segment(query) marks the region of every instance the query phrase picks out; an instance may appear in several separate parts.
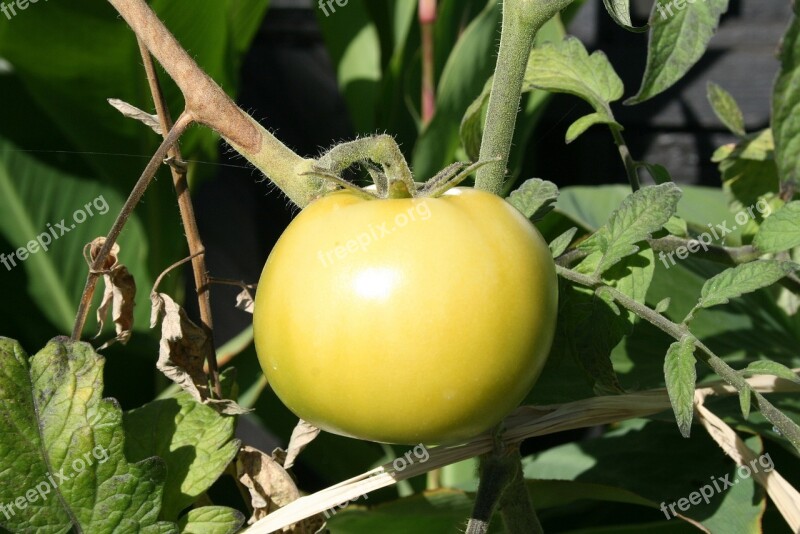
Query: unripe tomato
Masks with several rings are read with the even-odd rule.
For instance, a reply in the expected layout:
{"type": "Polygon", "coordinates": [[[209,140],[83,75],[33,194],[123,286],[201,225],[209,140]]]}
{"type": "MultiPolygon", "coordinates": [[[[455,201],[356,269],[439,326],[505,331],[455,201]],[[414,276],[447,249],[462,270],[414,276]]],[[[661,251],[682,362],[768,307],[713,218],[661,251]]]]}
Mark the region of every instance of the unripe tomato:
{"type": "Polygon", "coordinates": [[[257,291],[254,319],[256,349],[265,374],[277,395],[297,416],[326,431],[372,441],[409,444],[436,444],[463,441],[493,427],[523,400],[543,368],[552,341],[557,310],[557,282],[552,258],[545,242],[533,225],[512,206],[492,194],[468,188],[455,188],[440,198],[367,200],[349,192],[337,192],[312,203],[298,215],[279,240],[266,263],[257,291]]]}

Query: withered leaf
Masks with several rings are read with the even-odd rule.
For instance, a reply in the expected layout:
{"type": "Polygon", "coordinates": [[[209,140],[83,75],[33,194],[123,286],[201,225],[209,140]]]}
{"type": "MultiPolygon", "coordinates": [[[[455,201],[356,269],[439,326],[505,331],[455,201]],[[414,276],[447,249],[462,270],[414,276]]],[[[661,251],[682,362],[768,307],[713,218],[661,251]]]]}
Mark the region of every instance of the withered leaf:
{"type": "Polygon", "coordinates": [[[294,464],[299,455],[319,434],[321,430],[308,423],[300,419],[292,433],[289,444],[284,465],[286,469],[290,469],[294,464]]]}
{"type": "Polygon", "coordinates": [[[255,304],[254,300],[249,288],[245,288],[237,295],[236,302],[236,308],[252,314],[254,312],[255,304]]]}
{"type": "MultiPolygon", "coordinates": [[[[119,244],[114,244],[108,257],[102,269],[104,285],[104,292],[102,300],[97,310],[98,333],[95,338],[100,336],[104,328],[107,315],[110,307],[112,314],[112,319],[115,324],[116,337],[103,344],[98,350],[106,348],[116,342],[126,344],[130,338],[133,329],[136,286],[134,278],[125,266],[119,262],[118,256],[120,251],[119,244]]],[[[88,250],[87,261],[91,266],[105,242],[105,237],[98,237],[86,246],[88,250]]]]}
{"type": "Polygon", "coordinates": [[[108,99],[109,104],[120,112],[123,116],[137,120],[154,130],[158,135],[163,135],[163,131],[157,115],[152,115],[126,102],[119,99],[112,99],[108,99]]]}
{"type": "MultiPolygon", "coordinates": [[[[240,482],[249,492],[253,514],[248,523],[252,524],[280,508],[300,498],[300,493],[293,479],[280,463],[282,451],[278,450],[270,456],[252,447],[244,446],[240,451],[236,461],[237,473],[240,482]]],[[[282,531],[306,534],[311,534],[319,531],[325,522],[320,515],[306,519],[302,522],[286,528],[282,531]]]]}

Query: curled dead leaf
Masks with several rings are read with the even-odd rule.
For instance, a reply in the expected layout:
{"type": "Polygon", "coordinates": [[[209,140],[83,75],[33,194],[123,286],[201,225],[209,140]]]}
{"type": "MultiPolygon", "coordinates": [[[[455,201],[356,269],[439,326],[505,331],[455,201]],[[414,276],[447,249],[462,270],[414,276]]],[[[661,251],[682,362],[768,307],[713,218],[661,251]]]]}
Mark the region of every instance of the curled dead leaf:
{"type": "MultiPolygon", "coordinates": [[[[116,342],[126,344],[132,333],[134,318],[135,297],[136,289],[135,279],[124,265],[120,263],[118,257],[121,248],[115,243],[101,271],[103,275],[104,289],[102,300],[97,310],[98,333],[95,338],[100,336],[105,326],[105,321],[110,308],[112,319],[115,325],[116,337],[103,344],[98,350],[106,348],[116,342]]],[[[85,246],[84,252],[87,263],[91,265],[96,258],[105,242],[105,237],[100,237],[85,246]]]]}
{"type": "Polygon", "coordinates": [[[159,135],[163,135],[163,131],[157,115],[150,114],[122,100],[121,99],[107,99],[109,104],[120,112],[123,116],[137,120],[154,130],[159,135]]]}
{"type": "Polygon", "coordinates": [[[319,434],[321,430],[308,423],[300,419],[292,433],[289,444],[284,465],[286,469],[290,469],[294,464],[299,455],[319,434]]]}
{"type": "Polygon", "coordinates": [[[249,287],[245,287],[237,296],[236,301],[236,308],[252,314],[254,312],[255,304],[253,296],[250,291],[249,287]]]}

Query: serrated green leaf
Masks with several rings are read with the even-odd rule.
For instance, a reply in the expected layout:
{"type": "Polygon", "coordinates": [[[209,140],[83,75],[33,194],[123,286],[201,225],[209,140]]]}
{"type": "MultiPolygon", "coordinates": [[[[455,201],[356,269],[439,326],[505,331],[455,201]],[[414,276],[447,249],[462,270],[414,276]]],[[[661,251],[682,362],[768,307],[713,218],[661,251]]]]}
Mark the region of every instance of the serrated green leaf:
{"type": "Polygon", "coordinates": [[[516,191],[514,191],[506,200],[528,218],[535,221],[540,219],[554,208],[554,204],[558,197],[558,189],[556,185],[551,182],[536,178],[525,181],[516,191]]]}
{"type": "Polygon", "coordinates": [[[240,440],[233,439],[236,418],[222,415],[212,408],[197,402],[185,391],[172,398],[156,400],[142,407],[125,413],[124,424],[128,438],[125,449],[128,458],[135,460],[158,456],[167,463],[168,473],[165,483],[162,516],[169,520],[177,520],[180,512],[192,504],[220,477],[240,449],[240,440]]]}
{"type": "Polygon", "coordinates": [[[784,365],[773,361],[763,360],[750,363],[741,373],[747,375],[770,375],[785,379],[800,384],[800,377],[791,369],[784,365]]]}
{"type": "Polygon", "coordinates": [[[609,14],[617,24],[629,31],[639,33],[647,31],[648,26],[638,27],[634,26],[631,19],[630,10],[630,0],[604,0],[605,7],[609,14]]]}
{"type": "Polygon", "coordinates": [[[683,3],[684,8],[678,9],[673,2],[664,5],[660,2],[655,2],[650,21],[651,28],[646,69],[642,83],[637,95],[627,100],[626,104],[631,105],[641,103],[661,93],[678,82],[703,55],[719,24],[720,17],[728,10],[728,0],[704,0],[691,3],[683,3]]]}
{"type": "Polygon", "coordinates": [[[686,335],[683,339],[672,344],[667,351],[664,367],[665,379],[668,392],[678,426],[682,435],[686,438],[690,437],[693,413],[694,394],[696,381],[696,373],[694,353],[695,347],[695,338],[686,335]]]}
{"type": "Polygon", "coordinates": [[[578,230],[577,228],[572,228],[556,238],[550,243],[549,247],[554,258],[556,258],[565,252],[571,243],[578,230]]]}
{"type": "Polygon", "coordinates": [[[567,144],[571,143],[593,126],[599,124],[605,124],[617,126],[621,131],[622,127],[619,123],[609,118],[606,113],[593,113],[578,119],[569,127],[565,137],[565,140],[567,144]]]}
{"type": "Polygon", "coordinates": [[[197,508],[190,511],[180,519],[179,524],[181,534],[233,534],[239,531],[239,528],[244,524],[245,518],[242,513],[237,510],[221,506],[206,506],[208,507],[197,508]]]}
{"type": "Polygon", "coordinates": [[[583,99],[591,105],[597,113],[605,115],[609,121],[613,121],[613,115],[610,110],[609,104],[620,99],[624,91],[623,83],[613,68],[605,54],[599,51],[589,54],[581,41],[573,37],[568,37],[559,43],[546,43],[532,51],[525,78],[525,85],[552,92],[572,94],[583,99]]]}
{"type": "Polygon", "coordinates": [[[716,115],[727,128],[736,135],[741,136],[745,135],[745,126],[744,117],[740,107],[730,93],[714,82],[709,82],[707,86],[707,97],[716,115]]]}
{"type": "Polygon", "coordinates": [[[123,454],[125,438],[122,427],[122,412],[114,400],[102,399],[104,360],[88,344],[56,338],[30,360],[17,342],[0,337],[0,417],[9,424],[0,425],[0,504],[13,503],[10,517],[0,516],[0,526],[13,531],[45,533],[66,532],[72,529],[99,534],[115,532],[178,533],[176,524],[158,522],[166,468],[159,458],[152,457],[137,463],[130,463],[123,454]]]}
{"type": "Polygon", "coordinates": [[[752,392],[750,387],[746,386],[741,390],[739,392],[739,398],[740,408],[744,419],[748,419],[751,409],[752,392]]]}
{"type": "Polygon", "coordinates": [[[789,274],[798,270],[800,266],[791,262],[785,262],[773,260],[760,260],[730,268],[707,281],[702,288],[701,295],[696,308],[706,308],[727,303],[732,299],[771,286],[789,274]]]}
{"type": "Polygon", "coordinates": [[[788,204],[764,220],[754,240],[753,244],[761,251],[768,253],[775,253],[789,250],[800,245],[800,200],[788,204]]]}
{"type": "Polygon", "coordinates": [[[596,274],[601,274],[617,263],[623,258],[638,252],[639,248],[636,244],[649,238],[652,233],[662,228],[675,213],[681,196],[681,190],[672,183],[643,188],[625,199],[617,210],[613,212],[607,224],[586,240],[580,246],[581,250],[600,251],[603,255],[597,266],[596,274]]]}
{"type": "Polygon", "coordinates": [[[772,128],[774,132],[776,160],[780,173],[781,188],[800,185],[800,117],[796,111],[800,103],[800,5],[794,1],[794,16],[790,26],[782,42],[782,47],[780,55],[781,69],[774,88],[772,103],[772,128]]]}

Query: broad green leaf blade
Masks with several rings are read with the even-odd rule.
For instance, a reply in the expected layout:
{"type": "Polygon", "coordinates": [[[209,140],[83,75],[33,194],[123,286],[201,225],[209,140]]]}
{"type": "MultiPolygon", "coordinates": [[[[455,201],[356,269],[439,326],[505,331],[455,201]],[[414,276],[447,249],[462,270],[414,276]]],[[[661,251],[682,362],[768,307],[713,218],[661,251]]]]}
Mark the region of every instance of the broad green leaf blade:
{"type": "Polygon", "coordinates": [[[789,380],[796,383],[800,383],[800,378],[796,373],[786,366],[777,362],[764,360],[760,361],[752,362],[747,368],[742,371],[742,374],[751,375],[770,375],[789,380]]]}
{"type": "Polygon", "coordinates": [[[554,258],[556,258],[564,253],[572,242],[578,230],[577,228],[572,228],[559,236],[550,243],[549,247],[554,258]]]}
{"type": "Polygon", "coordinates": [[[618,209],[614,211],[608,223],[581,244],[580,248],[590,251],[600,251],[603,255],[597,266],[596,274],[601,274],[625,257],[635,253],[640,249],[636,244],[649,238],[653,232],[661,229],[675,213],[682,193],[678,187],[671,183],[643,188],[625,199],[618,209]]]}
{"type": "Polygon", "coordinates": [[[775,253],[785,251],[800,246],[800,200],[788,204],[764,220],[753,243],[760,251],[767,253],[775,253]]]}
{"type": "MultiPolygon", "coordinates": [[[[81,254],[84,245],[100,235],[105,236],[125,199],[111,187],[85,181],[42,164],[0,138],[0,233],[15,250],[0,250],[0,272],[22,269],[28,274],[27,296],[34,301],[53,325],[64,334],[70,331],[86,280],[87,266],[81,254]],[[18,250],[36,250],[21,262],[18,250]]],[[[145,262],[148,241],[137,215],[132,215],[119,241],[121,248],[120,260],[135,276],[139,286],[138,302],[147,302],[150,283],[145,262]]],[[[4,309],[0,314],[6,328],[16,331],[16,324],[30,321],[31,317],[20,317],[4,309]]],[[[146,329],[149,313],[145,306],[136,310],[135,329],[146,329]]],[[[96,329],[93,316],[86,329],[96,329]]],[[[19,291],[19,300],[26,297],[19,291]]]]}
{"type": "Polygon", "coordinates": [[[156,456],[167,462],[168,474],[165,482],[162,517],[169,520],[177,520],[180,512],[195,502],[222,474],[238,452],[240,445],[239,440],[233,439],[236,418],[221,415],[211,407],[197,403],[188,393],[182,392],[172,398],[157,400],[137,409],[125,413],[123,421],[128,438],[125,449],[127,457],[133,461],[156,456]]]}
{"type": "Polygon", "coordinates": [[[651,164],[642,162],[638,164],[643,168],[646,169],[653,179],[657,185],[659,185],[673,181],[669,170],[665,167],[659,164],[651,164]]]}
{"type": "Polygon", "coordinates": [[[629,105],[638,104],[656,96],[675,84],[691,69],[703,55],[719,24],[720,17],[728,10],[728,0],[704,0],[691,3],[680,3],[683,7],[679,9],[674,1],[663,6],[660,1],[654,4],[650,22],[651,27],[646,70],[638,94],[625,102],[629,105]]]}
{"type": "Polygon", "coordinates": [[[622,125],[611,119],[605,114],[601,113],[593,113],[578,119],[569,127],[565,136],[565,140],[567,144],[571,143],[593,126],[600,124],[604,124],[613,125],[622,130],[622,125]]]}
{"type": "Polygon", "coordinates": [[[115,401],[102,399],[104,360],[87,344],[56,338],[30,360],[18,344],[5,338],[0,338],[0,412],[5,420],[15,424],[0,426],[0,503],[14,502],[14,513],[8,518],[0,517],[0,526],[16,531],[31,532],[66,532],[73,528],[92,533],[129,532],[178,533],[177,525],[158,522],[166,468],[162,460],[152,457],[137,463],[129,463],[123,454],[125,438],[122,427],[122,413],[115,401]]]}
{"type": "Polygon", "coordinates": [[[525,181],[516,191],[511,193],[507,200],[523,214],[528,218],[534,220],[540,219],[554,208],[553,204],[555,203],[558,197],[558,189],[556,185],[548,181],[536,178],[525,181]]]}
{"type": "Polygon", "coordinates": [[[669,396],[680,432],[686,438],[690,437],[693,412],[694,392],[697,378],[696,373],[694,352],[695,348],[695,339],[691,336],[686,336],[682,339],[670,345],[665,359],[664,370],[667,388],[669,396]]]}
{"type": "Polygon", "coordinates": [[[745,135],[745,126],[744,117],[741,109],[736,101],[730,93],[714,82],[709,82],[707,86],[707,97],[716,115],[727,128],[736,135],[741,136],[745,135]]]}
{"type": "Polygon", "coordinates": [[[800,270],[800,266],[791,262],[785,262],[773,260],[760,260],[728,269],[707,281],[703,286],[697,308],[707,308],[727,303],[732,299],[771,286],[789,274],[800,270]]]}
{"type": "Polygon", "coordinates": [[[634,26],[631,19],[630,10],[630,0],[603,0],[605,7],[609,14],[617,24],[629,31],[638,33],[647,31],[648,26],[640,27],[634,26]]]}
{"type": "Polygon", "coordinates": [[[559,43],[546,43],[532,51],[525,77],[525,86],[537,88],[552,92],[567,93],[580,97],[590,104],[596,112],[605,115],[610,122],[614,119],[610,111],[609,104],[621,98],[624,91],[623,83],[611,65],[604,53],[597,51],[590,55],[579,39],[572,37],[568,37],[559,43]]]}
{"type": "Polygon", "coordinates": [[[781,189],[800,186],[800,115],[797,110],[800,105],[800,5],[794,1],[794,16],[790,26],[782,42],[782,49],[780,55],[781,69],[773,91],[772,126],[775,138],[776,159],[780,172],[781,189]]]}
{"type": "Polygon", "coordinates": [[[179,524],[181,534],[233,534],[239,531],[240,527],[244,524],[245,518],[242,513],[235,509],[219,506],[205,506],[207,507],[197,508],[190,511],[180,519],[179,524]]]}

